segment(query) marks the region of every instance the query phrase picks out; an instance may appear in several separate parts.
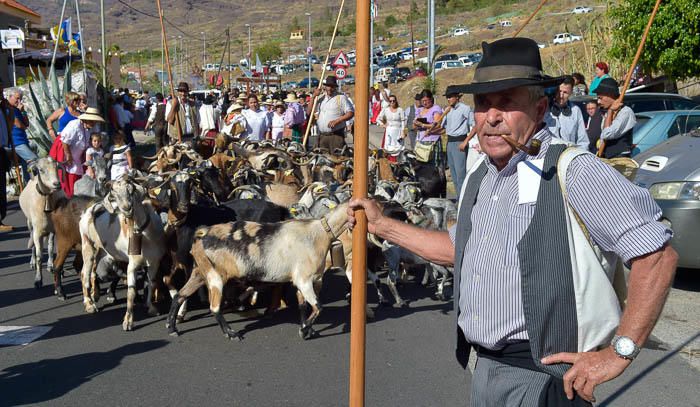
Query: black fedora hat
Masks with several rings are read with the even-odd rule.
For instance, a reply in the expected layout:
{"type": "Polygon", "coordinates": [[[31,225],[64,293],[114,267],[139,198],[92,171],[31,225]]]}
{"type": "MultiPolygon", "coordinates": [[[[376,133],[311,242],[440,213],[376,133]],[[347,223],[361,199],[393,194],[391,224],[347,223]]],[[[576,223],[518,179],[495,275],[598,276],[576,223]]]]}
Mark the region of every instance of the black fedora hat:
{"type": "Polygon", "coordinates": [[[537,86],[548,87],[557,85],[562,81],[561,77],[552,77],[545,75],[542,71],[542,65],[538,45],[534,40],[526,38],[507,38],[490,43],[482,42],[483,57],[476,68],[472,83],[454,86],[455,91],[472,94],[492,93],[522,86],[537,86]]]}
{"type": "Polygon", "coordinates": [[[608,77],[601,80],[598,86],[594,90],[596,94],[601,94],[611,96],[616,99],[620,95],[618,83],[612,78],[608,77]]]}
{"type": "Polygon", "coordinates": [[[337,80],[336,76],[331,75],[327,77],[326,77],[323,82],[323,85],[326,86],[338,87],[337,80]]]}
{"type": "Polygon", "coordinates": [[[448,97],[455,96],[459,97],[463,94],[457,89],[457,86],[451,85],[447,87],[445,91],[444,96],[450,98],[448,97]]]}

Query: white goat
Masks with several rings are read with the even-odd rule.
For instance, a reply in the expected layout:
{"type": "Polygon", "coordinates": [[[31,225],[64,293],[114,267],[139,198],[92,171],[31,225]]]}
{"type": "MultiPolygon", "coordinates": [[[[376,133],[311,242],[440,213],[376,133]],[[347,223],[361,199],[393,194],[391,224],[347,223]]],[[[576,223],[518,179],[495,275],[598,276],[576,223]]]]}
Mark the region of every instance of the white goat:
{"type": "Polygon", "coordinates": [[[133,309],[136,292],[136,270],[146,266],[149,280],[149,288],[147,304],[152,315],[155,311],[152,302],[152,296],[160,262],[165,252],[165,235],[160,218],[148,201],[144,202],[145,192],[143,188],[135,184],[126,176],[113,183],[110,191],[102,203],[89,206],[81,217],[79,225],[82,243],[82,252],[84,263],[82,274],[84,304],[86,312],[93,313],[97,311],[96,304],[97,299],[89,294],[94,275],[94,266],[100,249],[116,261],[127,263],[127,308],[122,326],[125,331],[133,329],[133,309]]]}
{"type": "MultiPolygon", "coordinates": [[[[32,249],[30,265],[35,271],[34,284],[37,289],[42,287],[42,275],[41,270],[44,241],[48,236],[48,260],[47,269],[53,274],[54,229],[49,213],[52,209],[53,202],[65,196],[62,190],[57,171],[58,163],[50,157],[46,157],[37,160],[30,164],[29,171],[33,175],[20,195],[19,200],[20,207],[25,216],[30,236],[28,247],[32,249]]],[[[62,298],[57,281],[54,274],[55,294],[62,298]]]]}

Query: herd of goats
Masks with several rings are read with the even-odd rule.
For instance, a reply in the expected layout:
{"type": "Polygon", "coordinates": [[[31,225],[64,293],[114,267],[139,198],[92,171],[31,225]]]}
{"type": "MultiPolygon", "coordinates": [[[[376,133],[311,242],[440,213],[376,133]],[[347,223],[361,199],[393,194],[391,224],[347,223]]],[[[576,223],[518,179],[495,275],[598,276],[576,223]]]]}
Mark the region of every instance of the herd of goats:
{"type": "MultiPolygon", "coordinates": [[[[184,319],[188,297],[200,292],[227,338],[240,338],[240,333],[232,329],[221,314],[222,303],[255,304],[259,290],[268,290],[271,298],[266,315],[280,308],[283,289],[291,282],[296,289],[301,321],[299,334],[304,340],[317,335],[312,326],[321,309],[317,296],[326,270],[343,269],[351,284],[352,241],[345,212],[352,192],[353,172],[352,147],[331,152],[318,149],[310,151],[290,140],[254,142],[217,139],[215,147],[194,146],[184,143],[165,146],[152,157],[145,157],[128,176],[109,182],[109,159],[96,156],[86,164],[93,168],[94,177],[83,177],[75,186],[75,195],[68,200],[61,189],[59,174],[61,164],[48,157],[37,160],[30,167],[31,179],[20,196],[20,206],[27,219],[32,251],[30,266],[35,270],[35,287],[42,287],[42,248],[48,251],[47,269],[54,276],[54,294],[65,299],[62,283],[63,266],[71,251],[76,251],[73,267],[80,272],[85,312],[95,313],[100,295],[99,283],[110,284],[106,291],[106,303],[114,303],[117,284],[126,279],[127,302],[122,328],[131,331],[138,283],[143,281],[145,302],[149,315],[157,315],[161,293],[167,287],[172,301],[166,325],[170,335],[178,335],[176,324],[184,319]]],[[[446,183],[444,170],[417,161],[411,151],[403,151],[393,163],[377,149],[369,155],[369,191],[381,204],[386,215],[427,228],[445,230],[456,221],[457,210],[454,202],[446,198],[446,183]]],[[[386,283],[396,305],[406,306],[395,285],[410,264],[426,265],[421,284],[436,284],[436,297],[445,300],[444,285],[452,279],[449,269],[432,264],[399,247],[370,235],[368,239],[368,278],[375,286],[380,303],[390,303],[381,291],[380,281],[386,283]]]]}

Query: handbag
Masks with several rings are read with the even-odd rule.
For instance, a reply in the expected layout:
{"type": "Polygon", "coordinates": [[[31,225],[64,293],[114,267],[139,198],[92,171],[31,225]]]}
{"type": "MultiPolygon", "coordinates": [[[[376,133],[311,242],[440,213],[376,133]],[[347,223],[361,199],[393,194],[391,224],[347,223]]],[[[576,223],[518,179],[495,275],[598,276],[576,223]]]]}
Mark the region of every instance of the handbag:
{"type": "Polygon", "coordinates": [[[416,159],[420,162],[429,162],[431,157],[432,151],[436,142],[427,142],[417,141],[414,151],[416,156],[416,159]]]}

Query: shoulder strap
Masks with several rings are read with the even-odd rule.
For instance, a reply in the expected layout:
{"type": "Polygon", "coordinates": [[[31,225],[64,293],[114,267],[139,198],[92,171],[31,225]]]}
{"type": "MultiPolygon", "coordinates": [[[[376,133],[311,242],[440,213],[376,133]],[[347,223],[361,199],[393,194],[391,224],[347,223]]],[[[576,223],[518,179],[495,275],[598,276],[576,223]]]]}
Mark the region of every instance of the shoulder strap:
{"type": "Polygon", "coordinates": [[[560,155],[557,166],[557,173],[560,186],[564,199],[582,230],[586,238],[593,247],[595,245],[591,238],[588,230],[579,215],[570,203],[568,197],[568,192],[566,182],[566,177],[569,165],[576,158],[582,155],[591,154],[589,152],[573,146],[565,149],[560,155]]]}

